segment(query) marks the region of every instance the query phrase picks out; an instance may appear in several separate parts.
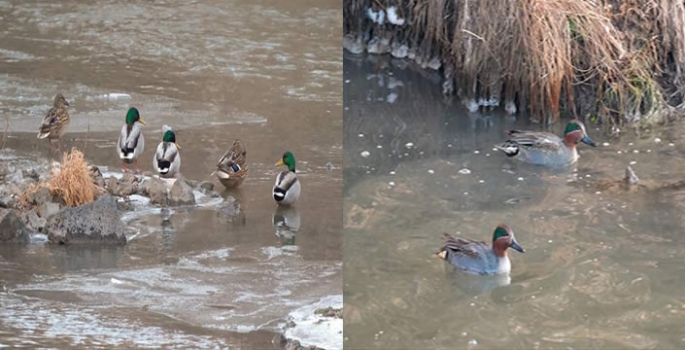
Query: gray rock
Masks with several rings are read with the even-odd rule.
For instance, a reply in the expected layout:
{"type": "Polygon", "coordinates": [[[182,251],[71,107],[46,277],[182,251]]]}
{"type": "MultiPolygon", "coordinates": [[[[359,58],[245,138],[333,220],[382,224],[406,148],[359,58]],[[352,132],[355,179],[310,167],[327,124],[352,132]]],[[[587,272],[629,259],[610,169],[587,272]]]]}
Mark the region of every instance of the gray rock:
{"type": "Polygon", "coordinates": [[[104,187],[105,185],[105,181],[103,177],[101,172],[97,166],[91,166],[89,170],[89,174],[94,184],[95,184],[100,187],[104,187]]]}
{"type": "Polygon", "coordinates": [[[37,212],[38,210],[38,215],[42,218],[48,219],[51,216],[58,213],[61,209],[59,204],[57,203],[43,203],[38,207],[37,212]]]}
{"type": "Polygon", "coordinates": [[[24,178],[29,179],[29,178],[34,180],[35,181],[39,181],[40,179],[39,175],[35,168],[31,168],[24,170],[23,173],[22,172],[24,178]]]}
{"type": "Polygon", "coordinates": [[[135,208],[131,202],[130,200],[125,200],[123,201],[117,201],[117,207],[119,211],[133,211],[136,209],[135,208]]]}
{"type": "Polygon", "coordinates": [[[111,192],[118,186],[118,182],[116,178],[114,177],[110,177],[103,181],[105,181],[105,188],[111,192]]]}
{"type": "Polygon", "coordinates": [[[203,181],[198,184],[198,186],[201,190],[202,188],[203,193],[205,193],[213,191],[214,187],[214,185],[212,182],[208,181],[203,181]]]}
{"type": "Polygon", "coordinates": [[[169,205],[175,206],[180,205],[195,205],[195,197],[193,192],[193,188],[186,182],[184,178],[180,177],[173,184],[169,193],[169,205]]]}
{"type": "Polygon", "coordinates": [[[9,162],[6,162],[4,161],[0,163],[0,177],[5,177],[10,171],[10,166],[9,162]]]}
{"type": "Polygon", "coordinates": [[[17,169],[6,175],[6,181],[11,183],[18,184],[22,183],[24,179],[24,177],[22,171],[18,169],[17,169]]]}
{"type": "Polygon", "coordinates": [[[31,240],[29,236],[30,231],[16,214],[13,210],[0,209],[0,242],[27,243],[31,240]]]}
{"type": "Polygon", "coordinates": [[[120,215],[117,209],[117,204],[115,198],[109,195],[103,195],[97,201],[74,208],[67,208],[49,218],[45,231],[48,236],[48,242],[55,244],[82,244],[93,243],[123,245],[127,243],[125,234],[126,227],[120,219],[120,215]]]}
{"type": "Polygon", "coordinates": [[[273,344],[279,348],[283,348],[287,343],[287,340],[281,333],[277,334],[272,338],[272,344],[273,344]]]}
{"type": "Polygon", "coordinates": [[[112,182],[110,179],[108,182],[109,189],[111,194],[118,196],[128,196],[134,194],[138,191],[138,180],[133,174],[127,173],[120,180],[112,182]]]}
{"type": "Polygon", "coordinates": [[[0,208],[5,208],[18,209],[22,192],[18,186],[10,183],[5,185],[0,185],[0,208]]]}
{"type": "Polygon", "coordinates": [[[0,204],[0,208],[15,208],[17,203],[16,199],[12,196],[7,194],[1,194],[3,192],[0,192],[0,204]]]}
{"type": "Polygon", "coordinates": [[[9,195],[16,197],[20,197],[23,193],[22,189],[16,184],[12,183],[7,183],[4,187],[3,192],[4,194],[9,195]]]}
{"type": "Polygon", "coordinates": [[[22,214],[21,218],[23,222],[28,228],[38,232],[43,232],[45,227],[47,223],[46,219],[38,216],[38,214],[34,211],[29,211],[22,214]]]}
{"type": "Polygon", "coordinates": [[[50,203],[54,201],[54,197],[47,187],[40,186],[35,192],[30,193],[28,197],[29,203],[38,206],[42,205],[44,203],[50,203]]]}
{"type": "Polygon", "coordinates": [[[145,180],[140,186],[142,189],[141,194],[145,196],[149,197],[152,204],[168,205],[168,189],[166,185],[163,181],[158,178],[150,177],[145,180]]]}
{"type": "Polygon", "coordinates": [[[292,340],[286,345],[285,349],[288,350],[300,350],[301,348],[300,342],[297,340],[292,340]]]}
{"type": "Polygon", "coordinates": [[[178,175],[177,178],[179,179],[183,179],[187,184],[193,188],[195,188],[199,186],[199,182],[197,181],[184,178],[180,175],[178,175]]]}

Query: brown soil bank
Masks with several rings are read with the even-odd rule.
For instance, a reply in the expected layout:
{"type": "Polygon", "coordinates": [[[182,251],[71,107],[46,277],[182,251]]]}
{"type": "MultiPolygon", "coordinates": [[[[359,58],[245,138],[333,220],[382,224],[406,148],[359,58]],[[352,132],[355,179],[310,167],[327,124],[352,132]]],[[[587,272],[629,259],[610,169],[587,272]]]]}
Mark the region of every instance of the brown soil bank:
{"type": "Polygon", "coordinates": [[[540,122],[555,122],[562,113],[581,117],[594,116],[605,122],[620,123],[627,121],[660,122],[682,109],[685,89],[685,2],[680,0],[350,0],[344,0],[344,47],[352,53],[390,54],[395,57],[413,59],[420,67],[440,70],[444,77],[443,92],[448,95],[454,94],[471,104],[506,106],[508,112],[520,111],[540,122]]]}

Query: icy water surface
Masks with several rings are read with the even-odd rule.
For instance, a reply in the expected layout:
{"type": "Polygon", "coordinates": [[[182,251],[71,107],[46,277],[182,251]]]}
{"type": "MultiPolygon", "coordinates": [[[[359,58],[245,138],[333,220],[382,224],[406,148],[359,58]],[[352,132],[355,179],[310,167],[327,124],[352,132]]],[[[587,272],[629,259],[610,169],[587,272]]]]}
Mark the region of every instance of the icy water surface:
{"type": "MultiPolygon", "coordinates": [[[[134,232],[125,248],[56,247],[34,244],[24,248],[0,247],[0,346],[109,347],[271,348],[274,332],[283,332],[289,316],[304,319],[303,310],[322,303],[340,303],[342,286],[341,245],[342,148],[340,27],[342,15],[338,1],[144,1],[123,3],[115,1],[0,1],[0,117],[9,123],[10,137],[7,144],[16,156],[37,159],[51,156],[46,140],[36,140],[37,129],[57,92],[63,93],[71,104],[71,127],[64,146],[81,148],[89,161],[115,172],[121,169],[114,146],[128,106],[136,106],[145,120],[146,149],[140,161],[141,171],[152,171],[152,157],[164,123],[174,127],[181,150],[183,176],[193,180],[212,180],[221,193],[223,187],[210,175],[217,160],[236,137],[247,143],[250,174],[239,190],[222,192],[223,202],[215,206],[175,209],[171,214],[157,210],[140,211],[127,219],[134,232]],[[303,191],[294,209],[278,211],[270,193],[278,169],[273,165],[287,149],[295,153],[303,191]],[[292,227],[282,226],[284,218],[292,227]]],[[[307,329],[296,329],[287,335],[329,349],[341,348],[342,334],[322,340],[321,334],[307,334],[307,329]]]]}
{"type": "MultiPolygon", "coordinates": [[[[345,60],[344,121],[344,255],[345,348],[386,349],[538,349],[634,348],[673,349],[685,346],[682,326],[685,322],[684,274],[685,242],[682,183],[666,189],[663,185],[680,181],[685,171],[683,156],[685,143],[674,131],[684,128],[680,123],[669,130],[647,131],[638,136],[626,129],[620,139],[610,138],[590,124],[589,133],[600,147],[580,146],[581,158],[576,165],[560,170],[548,170],[507,160],[492,148],[510,127],[539,129],[525,121],[493,112],[469,113],[458,103],[444,103],[437,83],[384,61],[367,62],[366,58],[354,57],[345,60]],[[501,222],[509,223],[527,253],[509,252],[512,263],[511,280],[470,276],[455,270],[437,257],[443,231],[473,239],[490,241],[494,227],[501,222]],[[616,185],[630,163],[645,186],[626,192],[616,185]]],[[[556,125],[550,131],[560,133],[564,125],[556,125]]]]}

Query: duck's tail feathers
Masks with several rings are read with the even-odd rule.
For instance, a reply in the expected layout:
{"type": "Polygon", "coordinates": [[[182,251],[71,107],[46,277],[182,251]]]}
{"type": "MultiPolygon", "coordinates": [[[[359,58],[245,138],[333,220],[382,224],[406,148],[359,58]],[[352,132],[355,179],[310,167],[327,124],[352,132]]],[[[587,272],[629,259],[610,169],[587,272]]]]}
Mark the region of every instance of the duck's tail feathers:
{"type": "Polygon", "coordinates": [[[515,143],[508,141],[507,141],[501,144],[494,145],[495,148],[501,151],[507,155],[509,157],[513,157],[519,154],[519,147],[520,146],[515,143]]]}
{"type": "Polygon", "coordinates": [[[276,187],[275,189],[274,187],[273,194],[274,200],[276,200],[278,202],[284,200],[286,194],[284,190],[280,188],[276,187]]]}
{"type": "Polygon", "coordinates": [[[166,174],[169,172],[171,164],[171,162],[164,160],[159,160],[157,163],[157,171],[161,174],[166,174]]]}
{"type": "Polygon", "coordinates": [[[128,160],[132,160],[134,157],[134,149],[132,148],[122,148],[120,151],[120,158],[123,159],[128,160]]]}
{"type": "Polygon", "coordinates": [[[441,251],[436,252],[436,255],[439,257],[444,260],[447,260],[447,254],[448,254],[447,250],[443,248],[443,249],[439,250],[441,251]]]}
{"type": "Polygon", "coordinates": [[[42,139],[47,138],[50,134],[50,132],[39,132],[37,136],[38,139],[42,139]]]}

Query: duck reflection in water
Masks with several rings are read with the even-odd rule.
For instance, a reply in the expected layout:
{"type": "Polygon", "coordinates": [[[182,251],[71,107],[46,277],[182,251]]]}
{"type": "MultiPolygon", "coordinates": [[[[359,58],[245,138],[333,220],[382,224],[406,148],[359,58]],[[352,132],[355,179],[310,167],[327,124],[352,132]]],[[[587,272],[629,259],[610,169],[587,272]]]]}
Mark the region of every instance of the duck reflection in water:
{"type": "Polygon", "coordinates": [[[161,220],[162,238],[162,250],[171,250],[173,246],[176,230],[172,221],[173,216],[174,212],[167,208],[163,208],[160,214],[162,221],[161,220]]]}
{"type": "Polygon", "coordinates": [[[445,269],[446,279],[450,285],[454,286],[461,292],[467,296],[472,297],[487,294],[496,288],[510,285],[511,282],[511,278],[509,274],[487,275],[476,275],[463,271],[448,264],[444,264],[445,269]]]}
{"type": "Polygon", "coordinates": [[[280,238],[282,245],[295,245],[296,234],[300,226],[300,215],[296,208],[297,207],[289,207],[279,206],[275,208],[272,221],[276,236],[280,238]]]}

